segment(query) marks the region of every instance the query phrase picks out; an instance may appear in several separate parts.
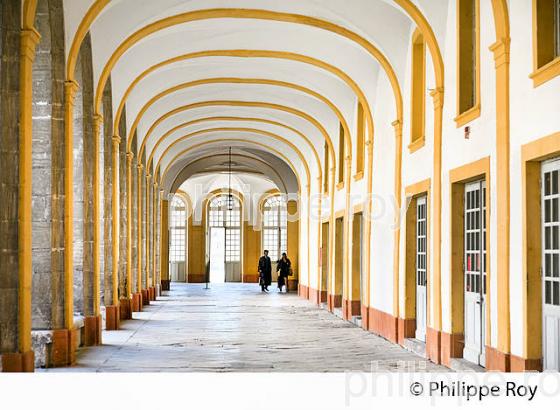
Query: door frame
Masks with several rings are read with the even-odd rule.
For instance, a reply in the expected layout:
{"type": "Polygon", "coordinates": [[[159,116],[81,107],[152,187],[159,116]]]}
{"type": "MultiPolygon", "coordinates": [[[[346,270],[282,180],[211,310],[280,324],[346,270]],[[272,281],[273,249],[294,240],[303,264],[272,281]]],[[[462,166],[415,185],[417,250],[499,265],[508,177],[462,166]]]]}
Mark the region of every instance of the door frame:
{"type": "Polygon", "coordinates": [[[556,132],[521,146],[522,190],[522,232],[523,236],[522,255],[522,287],[522,294],[523,348],[521,356],[511,355],[511,371],[542,370],[542,290],[540,273],[542,268],[541,223],[537,224],[533,223],[534,215],[541,215],[541,187],[540,180],[541,162],[560,156],[560,132],[556,132]]]}
{"type": "MultiPolygon", "coordinates": [[[[542,204],[544,199],[542,190],[543,186],[543,177],[545,172],[545,168],[551,167],[553,171],[560,171],[560,156],[552,159],[541,162],[541,178],[540,182],[541,192],[541,218],[540,222],[541,228],[541,266],[545,267],[542,271],[541,276],[541,287],[542,301],[541,305],[542,309],[542,328],[541,332],[542,336],[543,362],[543,371],[546,366],[546,362],[545,358],[546,352],[545,323],[545,314],[546,316],[545,307],[546,296],[545,287],[545,273],[546,266],[544,260],[544,253],[542,245],[545,241],[544,222],[545,224],[544,215],[545,209],[542,209],[542,204]],[[550,165],[555,164],[555,167],[550,165]]],[[[560,339],[560,318],[558,317],[560,312],[560,306],[549,307],[550,310],[555,309],[554,315],[557,321],[556,337],[560,339]]],[[[545,370],[554,370],[558,371],[560,366],[560,357],[559,359],[560,352],[556,351],[556,368],[545,370]]],[[[560,340],[557,339],[557,344],[560,345],[560,340]]]]}
{"type": "MultiPolygon", "coordinates": [[[[404,339],[409,338],[415,338],[416,324],[416,215],[416,199],[422,196],[426,196],[427,208],[427,273],[428,283],[432,283],[430,265],[431,233],[431,179],[429,178],[404,187],[407,206],[405,225],[405,254],[404,263],[405,275],[403,283],[404,287],[399,298],[401,304],[400,309],[398,340],[401,345],[404,344],[404,339]]],[[[427,286],[426,293],[426,328],[430,323],[430,319],[431,295],[430,286],[427,286]]]]}
{"type": "Polygon", "coordinates": [[[464,233],[464,202],[465,184],[481,179],[486,180],[486,241],[487,245],[486,260],[486,307],[484,312],[485,318],[485,339],[482,346],[486,355],[491,343],[491,318],[490,311],[492,291],[491,282],[491,263],[492,254],[490,244],[491,228],[490,222],[491,208],[491,198],[490,158],[489,156],[453,169],[449,171],[450,197],[450,297],[449,309],[450,329],[444,331],[447,345],[442,350],[442,362],[449,367],[451,358],[462,358],[464,345],[464,233]]]}
{"type": "MultiPolygon", "coordinates": [[[[465,344],[463,352],[464,358],[467,354],[472,357],[467,360],[484,367],[486,366],[486,355],[485,348],[486,342],[485,338],[486,308],[487,283],[484,283],[482,279],[486,278],[487,262],[482,257],[487,254],[488,243],[481,235],[478,245],[481,248],[473,254],[480,256],[478,274],[480,281],[474,283],[475,287],[478,283],[479,288],[478,292],[471,292],[471,298],[478,295],[478,299],[474,303],[482,306],[478,312],[480,316],[478,319],[480,330],[479,350],[468,349],[466,343],[466,328],[464,333],[465,339],[465,344]]],[[[471,233],[475,232],[482,233],[487,226],[488,218],[483,223],[482,216],[488,216],[487,208],[488,202],[488,196],[483,200],[482,194],[477,208],[473,207],[468,210],[477,209],[480,219],[480,225],[478,229],[470,229],[471,233]]],[[[486,179],[481,178],[464,184],[464,197],[466,199],[468,192],[488,192],[486,179]]],[[[467,234],[466,218],[467,206],[464,199],[463,204],[463,216],[464,224],[463,235],[464,239],[463,258],[463,279],[466,283],[465,275],[468,268],[468,264],[465,257],[468,251],[466,242],[467,234]]],[[[467,317],[466,302],[466,297],[467,289],[464,283],[464,306],[463,313],[465,322],[467,317]]],[[[477,272],[477,269],[468,269],[471,274],[477,272]]]]}

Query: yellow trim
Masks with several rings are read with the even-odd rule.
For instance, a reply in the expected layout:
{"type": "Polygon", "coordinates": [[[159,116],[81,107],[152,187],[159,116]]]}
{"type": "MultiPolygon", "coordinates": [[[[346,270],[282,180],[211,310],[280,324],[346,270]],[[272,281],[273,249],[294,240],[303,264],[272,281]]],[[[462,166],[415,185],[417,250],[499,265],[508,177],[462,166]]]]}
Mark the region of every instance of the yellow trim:
{"type": "MultiPolygon", "coordinates": [[[[250,132],[263,135],[280,141],[288,145],[291,149],[295,151],[304,166],[308,183],[311,181],[309,167],[305,159],[305,157],[295,145],[289,141],[275,134],[259,130],[247,128],[226,128],[222,127],[220,128],[206,129],[194,132],[172,142],[162,154],[157,164],[156,169],[159,169],[162,160],[172,147],[176,144],[196,136],[216,132],[222,133],[227,132],[250,132]]],[[[178,154],[170,161],[162,175],[162,179],[163,181],[171,165],[179,158],[180,154],[178,154]]],[[[240,139],[223,139],[229,141],[245,142],[262,146],[269,146],[252,141],[240,139]]],[[[293,171],[297,178],[298,174],[294,166],[293,171]]],[[[290,163],[284,155],[280,156],[285,159],[290,163]]]]}
{"type": "MultiPolygon", "coordinates": [[[[458,334],[464,334],[464,317],[463,313],[464,307],[463,296],[464,292],[463,243],[463,215],[464,211],[463,207],[464,185],[469,182],[483,178],[486,182],[486,242],[490,244],[491,233],[490,216],[492,214],[491,199],[490,157],[485,157],[478,160],[453,169],[449,171],[450,195],[451,210],[450,215],[450,236],[451,240],[450,255],[450,267],[451,273],[449,290],[450,294],[449,312],[450,316],[451,333],[458,334]]],[[[486,259],[486,320],[486,336],[485,345],[490,346],[491,342],[491,324],[492,320],[490,311],[492,290],[491,282],[491,265],[492,249],[487,245],[486,259]]],[[[509,318],[509,304],[498,304],[498,326],[503,318],[509,318]]],[[[500,293],[498,288],[498,300],[500,300],[500,293]]]]}
{"type": "MultiPolygon", "coordinates": [[[[510,126],[510,75],[509,71],[510,33],[508,5],[506,0],[492,0],[496,34],[496,41],[490,48],[494,55],[496,78],[496,113],[500,113],[496,117],[496,184],[495,191],[497,207],[496,211],[497,221],[496,268],[497,282],[498,328],[498,349],[505,354],[510,352],[511,335],[510,324],[510,274],[509,270],[510,262],[510,126]]],[[[490,345],[490,327],[487,323],[487,344],[490,345]]],[[[487,307],[487,317],[491,316],[487,307]]]]}
{"type": "Polygon", "coordinates": [[[522,266],[523,346],[523,357],[527,359],[542,359],[542,280],[541,275],[542,269],[541,228],[540,224],[535,223],[534,218],[539,218],[541,214],[541,162],[560,155],[560,131],[521,146],[522,182],[522,228],[523,242],[522,251],[523,261],[522,266]]]}
{"type": "Polygon", "coordinates": [[[456,110],[457,114],[454,120],[456,123],[456,127],[460,127],[479,117],[481,112],[481,89],[480,72],[481,68],[480,49],[480,0],[457,0],[456,7],[456,25],[457,29],[456,42],[456,59],[457,75],[456,110]],[[472,107],[465,110],[461,110],[461,87],[464,82],[461,73],[461,56],[462,32],[464,28],[461,23],[461,9],[460,5],[462,1],[472,1],[475,9],[474,21],[475,43],[473,44],[475,57],[475,64],[473,76],[475,99],[472,107]]]}
{"type": "Polygon", "coordinates": [[[354,181],[358,181],[363,179],[364,175],[364,172],[362,171],[355,173],[353,177],[354,181]]]}
{"type": "Polygon", "coordinates": [[[418,27],[413,34],[411,47],[412,53],[411,92],[410,96],[411,106],[410,141],[409,148],[412,152],[424,145],[425,135],[426,78],[425,42],[418,27]],[[413,150],[411,147],[415,147],[413,150]]]}
{"type": "Polygon", "coordinates": [[[299,135],[303,139],[304,139],[314,153],[314,156],[317,163],[319,177],[323,176],[322,175],[321,163],[317,152],[312,142],[302,133],[298,130],[287,125],[274,121],[265,119],[236,117],[207,117],[203,118],[198,118],[194,120],[180,124],[163,134],[158,140],[152,149],[147,163],[151,163],[155,152],[161,143],[163,143],[169,135],[178,130],[187,126],[199,123],[211,121],[231,121],[242,122],[240,121],[249,122],[257,122],[275,125],[288,129],[299,135]]]}
{"type": "MultiPolygon", "coordinates": [[[[405,234],[404,277],[403,286],[404,301],[403,311],[399,313],[399,317],[405,319],[411,319],[416,317],[415,305],[416,297],[416,234],[416,212],[415,201],[417,197],[425,195],[427,200],[426,209],[430,210],[430,199],[431,180],[429,178],[410,185],[405,188],[405,193],[407,198],[413,198],[408,206],[405,218],[406,229],[405,234]]],[[[430,246],[427,249],[426,268],[429,284],[432,279],[432,273],[430,267],[430,246]]],[[[427,293],[426,298],[426,306],[428,310],[431,305],[431,286],[427,285],[426,289],[427,293]]],[[[427,232],[428,244],[431,239],[430,234],[431,217],[430,212],[427,212],[427,232]]],[[[426,323],[427,327],[431,325],[430,316],[428,313],[426,323]]]]}
{"type": "MultiPolygon", "coordinates": [[[[210,84],[256,84],[271,85],[294,89],[308,94],[318,99],[327,105],[333,111],[340,121],[344,130],[348,132],[349,128],[341,111],[329,100],[318,93],[308,88],[287,82],[265,79],[239,78],[224,77],[218,78],[202,79],[177,85],[161,92],[149,100],[141,109],[132,124],[131,129],[128,135],[128,146],[131,145],[132,138],[142,117],[148,109],[160,99],[176,91],[189,88],[210,84]]],[[[138,155],[142,156],[148,138],[154,130],[152,126],[142,140],[138,155]]],[[[217,53],[220,55],[224,54],[229,55],[246,56],[245,52],[239,51],[219,52],[205,52],[213,55],[217,53]]],[[[344,144],[351,148],[351,138],[349,133],[344,144]]],[[[269,54],[269,52],[263,52],[263,56],[269,54]]],[[[251,52],[252,55],[257,52],[251,52]]],[[[191,55],[190,58],[196,58],[191,55]]]]}
{"type": "Polygon", "coordinates": [[[425,137],[419,137],[421,138],[417,138],[412,142],[408,145],[408,149],[411,154],[422,148],[425,144],[425,137]]]}
{"type": "Polygon", "coordinates": [[[554,8],[554,0],[532,0],[532,35],[533,71],[529,76],[533,81],[533,87],[537,87],[560,75],[560,56],[555,56],[554,43],[555,32],[553,8],[554,8]],[[552,10],[543,10],[547,5],[552,10]]]}
{"type": "Polygon", "coordinates": [[[345,184],[344,185],[344,181],[340,182],[336,184],[336,189],[339,191],[343,189],[345,184]]]}
{"type": "Polygon", "coordinates": [[[464,112],[455,117],[454,120],[456,123],[456,127],[459,128],[467,124],[477,118],[480,117],[481,111],[480,103],[479,105],[478,102],[475,106],[464,112]]]}
{"type": "Polygon", "coordinates": [[[543,84],[560,75],[560,57],[556,57],[556,58],[545,65],[533,71],[529,76],[533,81],[533,86],[537,87],[543,84]]]}

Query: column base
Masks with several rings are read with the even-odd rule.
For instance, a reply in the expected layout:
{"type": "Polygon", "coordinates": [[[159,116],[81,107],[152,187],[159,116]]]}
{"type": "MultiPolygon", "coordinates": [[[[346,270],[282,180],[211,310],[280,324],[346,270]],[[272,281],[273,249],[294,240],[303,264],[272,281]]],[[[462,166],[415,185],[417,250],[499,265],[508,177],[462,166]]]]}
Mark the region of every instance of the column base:
{"type": "Polygon", "coordinates": [[[142,295],[139,291],[138,293],[133,293],[132,296],[132,312],[138,312],[142,311],[142,295]]]}
{"type": "Polygon", "coordinates": [[[312,294],[313,290],[312,290],[306,286],[301,284],[298,284],[298,296],[299,296],[305,299],[310,299],[310,295],[312,294]]]}
{"type": "Polygon", "coordinates": [[[542,364],[542,359],[528,359],[520,357],[514,355],[510,355],[510,362],[511,372],[524,372],[535,371],[542,372],[543,365],[542,364]]]}
{"type": "Polygon", "coordinates": [[[407,338],[414,338],[416,329],[416,318],[408,319],[398,318],[398,342],[402,347],[404,344],[404,340],[407,338]]]}
{"type": "Polygon", "coordinates": [[[156,299],[155,287],[150,287],[149,289],[148,287],[148,292],[149,300],[151,301],[155,301],[156,299]]]}
{"type": "Polygon", "coordinates": [[[441,331],[436,330],[428,327],[426,329],[426,354],[428,359],[437,364],[441,364],[441,335],[442,335],[441,331]]]}
{"type": "Polygon", "coordinates": [[[131,320],[132,318],[132,304],[131,299],[127,298],[121,298],[119,302],[119,307],[120,319],[121,321],[126,320],[131,320]]]}
{"type": "Polygon", "coordinates": [[[390,314],[374,308],[369,307],[368,316],[368,330],[394,343],[397,343],[397,333],[398,329],[397,318],[390,314]]]}
{"type": "Polygon", "coordinates": [[[50,351],[46,360],[46,367],[63,367],[75,363],[76,356],[76,352],[78,348],[80,329],[54,329],[52,336],[52,343],[50,351]]]}
{"type": "Polygon", "coordinates": [[[509,372],[510,370],[510,354],[499,351],[499,350],[489,346],[486,346],[486,369],[490,371],[509,372]]]}
{"type": "Polygon", "coordinates": [[[22,353],[5,353],[1,355],[2,361],[2,372],[34,372],[34,354],[33,350],[22,353]]]}
{"type": "Polygon", "coordinates": [[[142,289],[141,293],[142,297],[142,305],[145,306],[150,304],[149,293],[148,289],[142,289]]]}
{"type": "Polygon", "coordinates": [[[155,297],[156,299],[161,296],[161,286],[160,284],[156,284],[155,289],[155,297]]]}
{"type": "Polygon", "coordinates": [[[83,342],[84,346],[94,346],[102,344],[102,318],[100,314],[96,316],[89,316],[85,317],[84,321],[83,336],[83,342]]]}
{"type": "Polygon", "coordinates": [[[336,295],[328,294],[327,297],[327,304],[328,310],[332,312],[335,308],[339,308],[342,307],[342,296],[340,295],[336,295]]]}
{"type": "Polygon", "coordinates": [[[120,315],[119,306],[117,305],[113,305],[109,306],[106,306],[106,330],[118,330],[120,326],[120,315]]]}
{"type": "Polygon", "coordinates": [[[351,320],[353,316],[357,316],[360,315],[361,309],[361,302],[358,300],[349,300],[343,299],[342,302],[343,318],[346,320],[351,320]]]}
{"type": "Polygon", "coordinates": [[[361,307],[362,327],[363,330],[369,331],[369,308],[366,306],[362,304],[361,307]]]}
{"type": "Polygon", "coordinates": [[[164,291],[170,291],[170,280],[162,280],[161,283],[161,290],[164,291]]]}
{"type": "Polygon", "coordinates": [[[450,333],[441,332],[441,363],[449,368],[451,365],[451,359],[456,358],[463,358],[464,340],[464,334],[453,333],[449,334],[450,333]]]}

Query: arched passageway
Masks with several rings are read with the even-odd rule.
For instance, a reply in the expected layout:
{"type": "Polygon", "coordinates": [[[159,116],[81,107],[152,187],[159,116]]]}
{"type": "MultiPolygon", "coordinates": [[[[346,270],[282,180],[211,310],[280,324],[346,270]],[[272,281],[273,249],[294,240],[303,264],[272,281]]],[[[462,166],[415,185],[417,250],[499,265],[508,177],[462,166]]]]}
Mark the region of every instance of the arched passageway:
{"type": "Polygon", "coordinates": [[[560,11],[558,0],[480,1],[381,0],[280,2],[272,0],[223,1],[131,0],[16,0],[0,2],[0,187],[0,346],[2,371],[26,371],[83,364],[82,347],[99,346],[89,352],[106,352],[103,342],[143,321],[149,329],[151,317],[170,314],[174,302],[192,324],[206,319],[190,312],[189,295],[212,304],[221,298],[297,314],[290,321],[315,329],[309,318],[333,313],[326,326],[346,329],[335,337],[364,337],[363,354],[379,342],[397,356],[409,350],[438,365],[503,371],[560,370],[559,193],[559,135],[560,11]],[[278,257],[285,251],[292,264],[287,281],[290,298],[253,299],[251,293],[259,279],[259,258],[267,248],[274,282],[278,257]],[[393,343],[389,348],[369,333],[393,343]],[[204,297],[204,282],[214,289],[204,297]]]}

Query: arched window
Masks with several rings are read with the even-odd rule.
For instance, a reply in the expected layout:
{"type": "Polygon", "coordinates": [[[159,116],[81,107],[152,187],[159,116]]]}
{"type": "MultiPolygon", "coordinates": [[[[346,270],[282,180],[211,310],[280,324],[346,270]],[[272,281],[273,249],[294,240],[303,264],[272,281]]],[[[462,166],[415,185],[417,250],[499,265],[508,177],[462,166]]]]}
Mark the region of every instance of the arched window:
{"type": "Polygon", "coordinates": [[[174,196],[171,203],[170,230],[170,262],[184,262],[186,255],[186,206],[184,200],[177,196],[174,196]]]}
{"type": "Polygon", "coordinates": [[[425,55],[425,44],[424,39],[420,31],[416,29],[412,39],[411,90],[411,130],[409,150],[413,152],[424,145],[425,137],[425,104],[426,82],[425,55]]]}
{"type": "Polygon", "coordinates": [[[263,206],[263,249],[269,250],[269,256],[272,261],[277,261],[280,257],[282,253],[287,251],[287,203],[285,197],[280,195],[275,195],[267,199],[263,206]]]}
{"type": "Polygon", "coordinates": [[[457,0],[457,79],[457,116],[455,119],[457,126],[461,126],[471,121],[480,115],[480,57],[479,46],[480,42],[479,35],[479,0],[457,0]]]}
{"type": "Polygon", "coordinates": [[[208,219],[209,223],[209,228],[216,227],[221,227],[225,228],[225,262],[240,262],[241,258],[241,208],[239,200],[234,196],[224,195],[215,196],[210,202],[208,219]]]}

